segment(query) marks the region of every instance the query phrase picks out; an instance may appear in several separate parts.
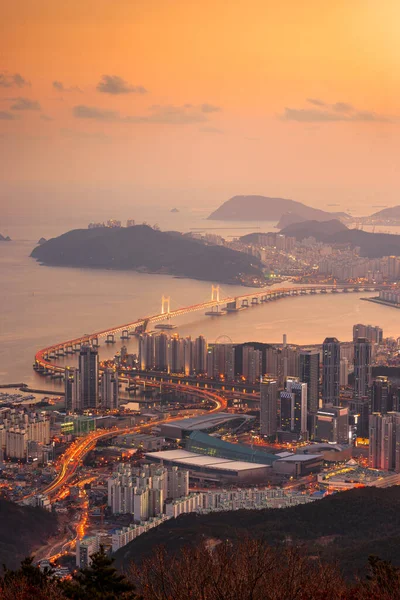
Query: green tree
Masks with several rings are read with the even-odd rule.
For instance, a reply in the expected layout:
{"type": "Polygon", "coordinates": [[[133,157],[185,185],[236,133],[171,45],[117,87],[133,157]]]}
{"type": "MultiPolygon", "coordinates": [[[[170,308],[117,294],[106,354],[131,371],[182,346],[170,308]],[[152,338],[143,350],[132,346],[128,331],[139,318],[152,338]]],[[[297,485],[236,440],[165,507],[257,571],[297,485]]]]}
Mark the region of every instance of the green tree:
{"type": "Polygon", "coordinates": [[[135,593],[135,586],[129,582],[123,574],[118,573],[116,568],[113,566],[114,560],[105,553],[103,546],[101,546],[99,551],[91,556],[91,565],[80,570],[72,575],[72,581],[65,581],[61,583],[62,588],[66,597],[75,600],[87,599],[94,600],[139,600],[139,598],[135,593]]]}

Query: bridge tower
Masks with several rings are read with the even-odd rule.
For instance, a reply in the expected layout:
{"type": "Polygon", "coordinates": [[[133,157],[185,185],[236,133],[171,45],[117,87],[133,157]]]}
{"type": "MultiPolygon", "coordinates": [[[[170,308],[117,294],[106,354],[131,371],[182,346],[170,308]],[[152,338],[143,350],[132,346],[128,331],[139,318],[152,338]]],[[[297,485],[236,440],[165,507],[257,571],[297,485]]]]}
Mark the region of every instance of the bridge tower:
{"type": "Polygon", "coordinates": [[[162,297],[161,314],[168,314],[169,316],[170,310],[170,296],[167,297],[163,295],[162,297]]]}
{"type": "Polygon", "coordinates": [[[220,286],[218,285],[214,286],[213,284],[212,286],[211,299],[212,303],[214,301],[219,302],[220,300],[220,286]]]}

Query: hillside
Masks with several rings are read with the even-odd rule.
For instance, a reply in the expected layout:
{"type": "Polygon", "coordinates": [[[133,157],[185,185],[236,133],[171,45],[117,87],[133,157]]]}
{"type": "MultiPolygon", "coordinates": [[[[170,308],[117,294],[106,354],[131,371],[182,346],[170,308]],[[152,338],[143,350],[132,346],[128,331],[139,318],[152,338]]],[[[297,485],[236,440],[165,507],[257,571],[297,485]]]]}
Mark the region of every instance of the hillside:
{"type": "Polygon", "coordinates": [[[152,554],[156,546],[163,545],[169,554],[174,554],[186,545],[194,547],[207,538],[234,540],[240,540],[248,537],[266,540],[273,545],[279,545],[284,542],[304,546],[306,552],[313,556],[317,554],[328,560],[338,560],[342,570],[348,574],[364,567],[369,553],[377,554],[383,559],[392,560],[394,564],[400,565],[398,546],[400,539],[400,523],[398,516],[400,505],[400,488],[396,486],[387,489],[370,488],[356,489],[346,492],[332,495],[307,505],[302,505],[285,509],[248,510],[214,513],[199,516],[195,514],[185,515],[169,521],[141,536],[116,553],[117,566],[126,568],[132,560],[138,563],[144,558],[152,554]]]}
{"type": "Polygon", "coordinates": [[[255,257],[220,246],[206,245],[202,242],[176,232],[161,232],[145,225],[126,228],[106,228],[74,230],[52,239],[34,248],[30,256],[47,265],[130,270],[153,273],[160,273],[196,279],[227,283],[259,283],[264,281],[259,260],[255,257]]]}
{"type": "Polygon", "coordinates": [[[369,219],[383,219],[381,220],[389,219],[400,220],[400,205],[396,205],[398,206],[390,207],[386,208],[379,211],[370,215],[369,219]]]}
{"type": "Polygon", "coordinates": [[[24,507],[0,498],[0,565],[4,564],[9,568],[16,568],[24,557],[29,555],[33,549],[43,543],[52,535],[56,533],[57,527],[57,517],[53,514],[39,508],[24,507]]]}
{"type": "Polygon", "coordinates": [[[320,221],[326,220],[330,218],[349,218],[345,213],[332,213],[310,207],[300,202],[288,199],[280,198],[273,198],[256,195],[250,195],[246,196],[235,196],[225,202],[207,218],[213,220],[250,221],[279,221],[285,213],[294,213],[296,219],[304,220],[308,220],[312,219],[320,221]]]}
{"type": "Polygon", "coordinates": [[[304,235],[304,237],[308,237],[311,230],[314,233],[310,234],[315,236],[316,231],[319,236],[326,236],[335,235],[341,232],[349,231],[347,227],[340,221],[336,219],[332,219],[328,221],[318,221],[314,220],[304,221],[300,223],[296,223],[289,225],[279,232],[288,236],[292,236],[296,237],[304,235]]]}
{"type": "Polygon", "coordinates": [[[330,221],[331,225],[314,221],[307,221],[300,223],[294,224],[282,229],[280,233],[290,236],[296,237],[299,241],[305,238],[312,236],[318,241],[329,244],[348,244],[354,247],[360,247],[360,255],[370,258],[378,258],[391,255],[400,256],[400,235],[395,235],[380,233],[372,233],[355,229],[349,229],[340,224],[345,228],[341,230],[337,221],[330,221]]]}

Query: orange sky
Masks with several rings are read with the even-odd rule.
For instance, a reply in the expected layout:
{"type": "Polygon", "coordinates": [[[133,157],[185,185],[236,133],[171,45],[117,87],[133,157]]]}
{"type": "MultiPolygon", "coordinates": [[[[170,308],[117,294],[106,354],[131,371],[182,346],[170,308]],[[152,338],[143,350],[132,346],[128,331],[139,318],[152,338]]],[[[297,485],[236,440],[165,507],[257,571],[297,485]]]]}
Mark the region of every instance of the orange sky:
{"type": "Polygon", "coordinates": [[[399,0],[280,0],[113,0],[14,0],[3,7],[0,37],[0,152],[3,184],[38,183],[145,187],[153,190],[200,190],[205,203],[218,204],[234,193],[258,193],[289,196],[316,205],[331,201],[338,193],[360,203],[367,197],[398,204],[399,173],[400,53],[398,38],[399,0]],[[28,84],[15,77],[19,73],[28,84]]]}

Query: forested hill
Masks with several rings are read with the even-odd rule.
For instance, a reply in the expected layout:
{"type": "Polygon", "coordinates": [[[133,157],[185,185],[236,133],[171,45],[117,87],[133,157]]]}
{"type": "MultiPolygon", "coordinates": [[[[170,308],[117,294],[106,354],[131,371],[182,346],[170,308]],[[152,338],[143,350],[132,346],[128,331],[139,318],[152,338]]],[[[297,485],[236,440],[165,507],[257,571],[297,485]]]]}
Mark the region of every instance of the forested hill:
{"type": "Polygon", "coordinates": [[[36,508],[21,506],[0,498],[0,565],[5,565],[9,568],[16,568],[20,564],[21,560],[30,554],[34,548],[39,546],[44,543],[50,536],[55,534],[57,529],[57,519],[56,515],[40,508],[36,508]]]}
{"type": "Polygon", "coordinates": [[[131,561],[138,562],[151,555],[156,546],[163,545],[169,553],[175,553],[184,546],[195,546],[206,539],[239,540],[248,537],[263,539],[274,545],[291,543],[303,546],[306,552],[312,556],[316,555],[328,560],[337,560],[345,574],[352,574],[358,569],[364,568],[370,554],[374,554],[400,565],[399,545],[400,541],[400,487],[395,486],[387,489],[369,488],[357,489],[332,495],[309,504],[285,509],[248,510],[215,513],[199,516],[195,514],[184,515],[168,521],[138,538],[117,552],[117,564],[125,569],[131,561]]]}
{"type": "Polygon", "coordinates": [[[56,238],[51,239],[34,249],[31,256],[46,265],[131,270],[153,273],[159,273],[223,283],[258,285],[265,281],[257,258],[222,246],[207,245],[201,241],[177,232],[162,232],[145,225],[124,228],[101,228],[70,231],[56,238]]]}

